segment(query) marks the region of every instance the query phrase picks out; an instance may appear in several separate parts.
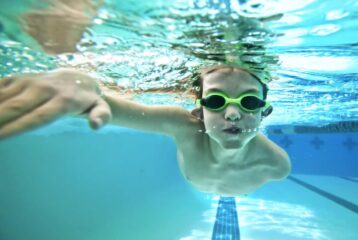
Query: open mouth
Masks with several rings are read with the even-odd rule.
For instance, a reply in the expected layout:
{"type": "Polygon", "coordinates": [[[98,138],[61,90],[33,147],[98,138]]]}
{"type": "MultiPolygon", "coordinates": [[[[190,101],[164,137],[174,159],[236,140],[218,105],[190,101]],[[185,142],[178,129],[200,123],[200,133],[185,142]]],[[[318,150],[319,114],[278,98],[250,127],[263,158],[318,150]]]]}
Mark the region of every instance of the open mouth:
{"type": "Polygon", "coordinates": [[[240,128],[235,127],[231,127],[231,128],[224,129],[223,131],[230,134],[238,134],[243,132],[244,131],[240,128]]]}

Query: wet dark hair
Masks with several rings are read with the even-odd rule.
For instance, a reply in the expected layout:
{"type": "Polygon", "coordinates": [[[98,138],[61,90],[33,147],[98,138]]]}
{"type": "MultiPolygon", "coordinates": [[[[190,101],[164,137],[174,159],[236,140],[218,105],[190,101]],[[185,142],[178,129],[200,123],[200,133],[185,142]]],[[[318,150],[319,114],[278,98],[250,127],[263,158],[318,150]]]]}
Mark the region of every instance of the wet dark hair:
{"type": "MultiPolygon", "coordinates": [[[[266,100],[268,91],[268,86],[264,83],[262,81],[257,75],[251,72],[247,69],[235,66],[226,65],[222,64],[218,64],[220,65],[215,65],[210,67],[204,68],[200,69],[202,70],[197,71],[192,74],[191,78],[193,82],[193,87],[197,90],[193,92],[197,100],[202,98],[203,90],[203,86],[204,78],[210,74],[221,70],[229,70],[233,71],[237,70],[246,72],[249,74],[259,82],[262,87],[263,93],[263,99],[266,100]]],[[[203,114],[202,107],[198,108],[196,108],[191,111],[191,114],[197,117],[202,120],[203,120],[203,114]]]]}

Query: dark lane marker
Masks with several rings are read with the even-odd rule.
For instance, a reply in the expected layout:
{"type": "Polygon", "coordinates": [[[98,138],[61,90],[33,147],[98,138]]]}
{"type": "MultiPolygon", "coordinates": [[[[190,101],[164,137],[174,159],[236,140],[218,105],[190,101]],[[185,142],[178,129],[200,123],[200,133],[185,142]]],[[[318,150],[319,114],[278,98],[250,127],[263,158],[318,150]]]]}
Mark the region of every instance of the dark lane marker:
{"type": "Polygon", "coordinates": [[[358,183],[358,180],[352,178],[346,177],[340,177],[340,178],[350,181],[358,183]]]}
{"type": "Polygon", "coordinates": [[[294,177],[290,176],[289,175],[288,179],[310,190],[315,192],[324,197],[329,199],[342,206],[356,213],[358,213],[358,205],[355,204],[337,196],[330,193],[322,190],[314,186],[300,180],[294,177]]]}
{"type": "Polygon", "coordinates": [[[240,240],[240,234],[238,221],[236,208],[235,197],[221,197],[219,201],[214,227],[211,240],[240,240]]]}

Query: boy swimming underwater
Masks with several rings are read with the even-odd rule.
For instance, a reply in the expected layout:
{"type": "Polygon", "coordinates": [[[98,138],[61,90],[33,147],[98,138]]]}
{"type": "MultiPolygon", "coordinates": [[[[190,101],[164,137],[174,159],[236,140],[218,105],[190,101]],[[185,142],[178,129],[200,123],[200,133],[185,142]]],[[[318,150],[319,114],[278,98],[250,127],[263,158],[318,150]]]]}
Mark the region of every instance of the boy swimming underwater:
{"type": "MultiPolygon", "coordinates": [[[[285,178],[289,174],[291,167],[289,158],[285,151],[257,131],[262,119],[270,114],[272,109],[266,101],[267,88],[256,75],[246,69],[224,65],[218,65],[201,71],[198,78],[200,89],[197,96],[198,108],[191,112],[177,106],[146,106],[120,97],[101,94],[97,80],[88,75],[77,70],[63,69],[45,73],[21,75],[0,80],[0,140],[5,138],[46,124],[66,115],[86,116],[92,128],[96,129],[108,123],[120,125],[120,126],[165,134],[173,138],[177,146],[177,159],[183,176],[199,190],[222,195],[235,196],[251,192],[269,181],[285,178]]],[[[28,32],[45,51],[52,53],[66,52],[75,49],[75,45],[82,33],[85,26],[89,25],[96,8],[89,0],[73,1],[62,0],[53,2],[49,8],[28,12],[22,20],[28,32]],[[68,24],[67,19],[77,20],[68,24]],[[52,18],[60,14],[61,18],[52,18]]]]}
{"type": "Polygon", "coordinates": [[[285,178],[290,172],[290,161],[288,155],[279,147],[263,135],[257,132],[261,120],[270,113],[271,108],[265,100],[267,92],[266,86],[253,74],[242,68],[223,65],[218,65],[203,71],[199,77],[201,89],[197,105],[201,107],[192,113],[177,106],[147,106],[115,96],[101,95],[97,80],[76,70],[62,69],[46,73],[23,75],[0,80],[0,139],[46,124],[68,114],[87,117],[91,126],[96,129],[108,123],[115,124],[125,127],[160,133],[172,137],[177,145],[177,159],[183,176],[194,186],[201,191],[229,196],[237,196],[251,192],[269,181],[285,178]]]}

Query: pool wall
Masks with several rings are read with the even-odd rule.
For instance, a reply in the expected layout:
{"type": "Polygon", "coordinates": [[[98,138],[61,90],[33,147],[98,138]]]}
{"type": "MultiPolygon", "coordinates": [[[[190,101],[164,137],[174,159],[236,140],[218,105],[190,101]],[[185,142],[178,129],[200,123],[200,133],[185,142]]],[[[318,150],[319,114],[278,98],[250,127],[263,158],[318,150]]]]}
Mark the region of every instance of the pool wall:
{"type": "Polygon", "coordinates": [[[270,126],[268,129],[268,137],[286,150],[291,158],[292,166],[292,174],[328,175],[350,177],[358,177],[358,136],[357,123],[353,122],[348,123],[344,122],[323,127],[301,126],[270,126]]]}

